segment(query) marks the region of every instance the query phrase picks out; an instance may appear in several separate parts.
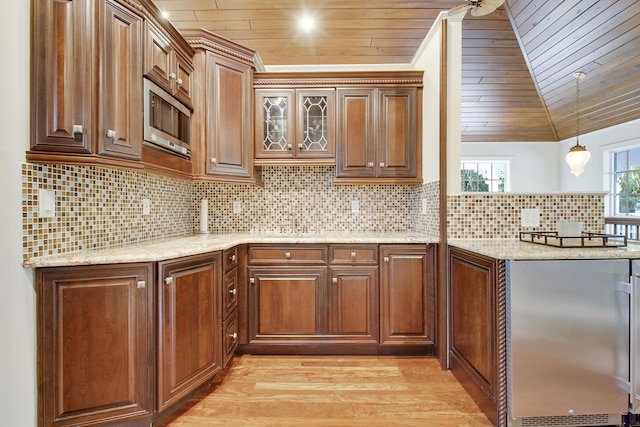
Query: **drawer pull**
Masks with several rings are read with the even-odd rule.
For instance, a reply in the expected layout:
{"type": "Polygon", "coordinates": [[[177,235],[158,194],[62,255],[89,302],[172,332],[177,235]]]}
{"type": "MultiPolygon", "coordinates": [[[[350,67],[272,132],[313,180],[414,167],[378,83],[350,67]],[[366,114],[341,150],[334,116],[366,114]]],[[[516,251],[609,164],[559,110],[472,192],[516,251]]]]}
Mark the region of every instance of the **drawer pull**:
{"type": "Polygon", "coordinates": [[[286,252],[285,254],[285,258],[289,260],[291,259],[291,254],[290,252],[286,252]]]}
{"type": "Polygon", "coordinates": [[[235,288],[231,289],[230,288],[229,293],[235,296],[237,292],[235,288]]]}
{"type": "Polygon", "coordinates": [[[229,259],[231,262],[235,262],[236,260],[236,255],[234,254],[235,255],[231,255],[229,258],[229,259]]]}
{"type": "Polygon", "coordinates": [[[229,334],[229,337],[233,339],[235,341],[237,338],[237,333],[235,332],[231,334],[229,334]]]}
{"type": "Polygon", "coordinates": [[[169,285],[173,284],[173,277],[166,277],[164,281],[165,283],[165,285],[169,285]]]}
{"type": "Polygon", "coordinates": [[[352,260],[355,261],[357,257],[357,253],[355,252],[351,252],[351,254],[350,255],[352,260]]]}

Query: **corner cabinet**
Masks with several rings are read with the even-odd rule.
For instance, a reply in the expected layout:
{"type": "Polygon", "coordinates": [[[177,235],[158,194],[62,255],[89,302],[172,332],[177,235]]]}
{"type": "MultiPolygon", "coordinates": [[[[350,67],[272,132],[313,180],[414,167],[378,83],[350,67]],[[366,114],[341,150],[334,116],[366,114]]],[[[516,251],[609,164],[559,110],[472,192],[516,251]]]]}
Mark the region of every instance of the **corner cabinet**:
{"type": "Polygon", "coordinates": [[[207,180],[225,182],[256,183],[261,181],[260,171],[254,168],[253,159],[253,123],[252,119],[253,103],[252,86],[255,52],[234,43],[205,30],[183,32],[184,37],[196,51],[194,63],[196,77],[193,90],[194,113],[191,119],[191,129],[194,177],[198,180],[207,180]]]}
{"type": "Polygon", "coordinates": [[[128,7],[114,0],[96,0],[68,1],[44,0],[33,2],[32,85],[32,124],[31,150],[27,154],[27,161],[57,161],[87,163],[97,155],[102,158],[102,163],[120,165],[117,159],[140,160],[142,133],[142,87],[143,17],[140,9],[128,7]]]}
{"type": "Polygon", "coordinates": [[[121,265],[45,268],[37,270],[38,356],[39,426],[69,426],[92,425],[100,423],[119,423],[124,426],[128,422],[149,425],[154,409],[153,397],[153,290],[153,264],[125,264],[121,265]]]}

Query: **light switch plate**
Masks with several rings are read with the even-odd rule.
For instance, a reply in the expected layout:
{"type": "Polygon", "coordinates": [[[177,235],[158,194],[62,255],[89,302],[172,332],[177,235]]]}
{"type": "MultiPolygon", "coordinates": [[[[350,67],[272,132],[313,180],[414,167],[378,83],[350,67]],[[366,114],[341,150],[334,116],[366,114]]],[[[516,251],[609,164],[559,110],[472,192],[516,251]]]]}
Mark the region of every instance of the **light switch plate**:
{"type": "Polygon", "coordinates": [[[351,212],[354,213],[358,213],[359,211],[359,201],[357,200],[352,200],[351,203],[351,212]]]}
{"type": "Polygon", "coordinates": [[[39,189],[38,194],[38,216],[41,218],[55,218],[55,190],[39,189]]]}
{"type": "Polygon", "coordinates": [[[540,210],[537,208],[532,208],[530,209],[521,209],[521,227],[540,227],[540,210]]]}
{"type": "Polygon", "coordinates": [[[151,200],[146,198],[142,200],[143,208],[143,215],[150,215],[151,204],[151,200]]]}
{"type": "Polygon", "coordinates": [[[427,214],[427,200],[426,198],[422,198],[421,200],[422,204],[422,214],[425,215],[427,214]]]}
{"type": "Polygon", "coordinates": [[[233,213],[236,214],[240,214],[242,211],[242,205],[241,201],[237,200],[235,201],[233,201],[233,213]]]}

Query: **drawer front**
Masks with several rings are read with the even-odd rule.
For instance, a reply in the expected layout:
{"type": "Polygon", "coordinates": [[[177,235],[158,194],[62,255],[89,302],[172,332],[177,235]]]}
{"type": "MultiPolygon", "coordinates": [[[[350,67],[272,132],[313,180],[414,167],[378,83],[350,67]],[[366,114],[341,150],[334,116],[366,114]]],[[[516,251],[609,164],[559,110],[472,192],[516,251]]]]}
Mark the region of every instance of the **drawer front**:
{"type": "Polygon", "coordinates": [[[223,366],[226,365],[233,356],[238,342],[238,331],[237,314],[235,311],[232,315],[223,322],[223,343],[224,359],[223,366]]]}
{"type": "Polygon", "coordinates": [[[225,250],[223,256],[223,267],[225,273],[236,266],[238,261],[238,251],[237,247],[233,247],[225,250]]]}
{"type": "Polygon", "coordinates": [[[236,268],[226,273],[223,277],[223,319],[227,318],[231,312],[235,310],[238,304],[237,293],[238,272],[236,268]]]}
{"type": "Polygon", "coordinates": [[[298,245],[294,246],[290,245],[274,246],[253,246],[249,248],[249,264],[326,264],[327,247],[323,245],[298,245]]]}
{"type": "Polygon", "coordinates": [[[329,256],[330,264],[335,265],[345,264],[354,265],[377,265],[378,261],[378,245],[331,245],[329,248],[329,256]]]}

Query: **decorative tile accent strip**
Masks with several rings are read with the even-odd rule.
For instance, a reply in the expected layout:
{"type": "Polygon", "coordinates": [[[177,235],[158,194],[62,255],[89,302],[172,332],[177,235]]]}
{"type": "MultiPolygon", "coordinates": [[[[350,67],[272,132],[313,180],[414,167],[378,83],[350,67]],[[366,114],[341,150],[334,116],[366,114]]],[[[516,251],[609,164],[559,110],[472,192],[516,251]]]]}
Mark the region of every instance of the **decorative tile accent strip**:
{"type": "Polygon", "coordinates": [[[584,223],[583,230],[591,232],[604,232],[604,195],[594,194],[562,194],[540,195],[496,194],[448,195],[447,217],[448,221],[448,238],[518,238],[520,231],[555,231],[557,222],[562,221],[579,221],[584,223]],[[540,212],[540,227],[521,228],[521,210],[538,208],[540,212]]]}
{"type": "Polygon", "coordinates": [[[209,228],[211,232],[289,232],[294,218],[297,232],[359,232],[376,231],[380,232],[437,231],[437,186],[380,185],[336,186],[332,184],[335,168],[330,166],[273,166],[263,168],[264,187],[256,186],[194,182],[134,171],[87,166],[23,164],[22,171],[23,215],[23,259],[133,243],[163,237],[188,234],[199,229],[200,199],[209,199],[209,228]],[[56,196],[56,218],[38,218],[38,192],[40,188],[55,190],[56,196]],[[150,215],[143,215],[143,198],[151,199],[150,215]],[[423,196],[428,199],[428,215],[421,214],[423,196]],[[359,200],[359,213],[351,213],[352,200],[359,200]],[[240,201],[242,213],[234,214],[233,201],[240,201]]]}

